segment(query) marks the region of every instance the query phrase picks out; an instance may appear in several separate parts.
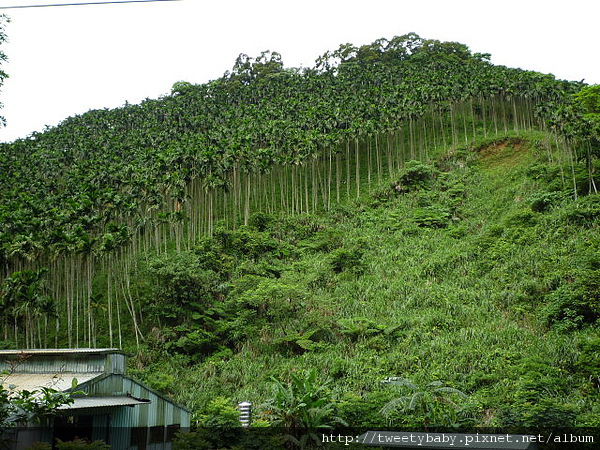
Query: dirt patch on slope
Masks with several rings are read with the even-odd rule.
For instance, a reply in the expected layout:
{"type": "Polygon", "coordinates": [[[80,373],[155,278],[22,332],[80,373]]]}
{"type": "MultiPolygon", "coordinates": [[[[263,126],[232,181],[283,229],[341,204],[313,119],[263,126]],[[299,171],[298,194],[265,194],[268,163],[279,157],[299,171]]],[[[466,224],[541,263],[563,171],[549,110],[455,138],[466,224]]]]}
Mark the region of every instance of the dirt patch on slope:
{"type": "Polygon", "coordinates": [[[526,141],[519,138],[507,138],[502,140],[486,145],[476,149],[480,160],[485,167],[490,168],[504,167],[504,168],[517,166],[524,161],[529,152],[529,148],[526,141]]]}

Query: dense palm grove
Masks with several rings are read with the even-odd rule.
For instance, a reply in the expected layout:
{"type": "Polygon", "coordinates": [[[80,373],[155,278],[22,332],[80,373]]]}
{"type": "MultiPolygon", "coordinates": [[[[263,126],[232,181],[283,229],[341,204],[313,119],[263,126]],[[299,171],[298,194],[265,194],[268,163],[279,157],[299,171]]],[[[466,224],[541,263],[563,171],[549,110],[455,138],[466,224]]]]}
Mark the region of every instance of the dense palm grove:
{"type": "MultiPolygon", "coordinates": [[[[536,106],[553,104],[579,88],[578,84],[556,81],[552,76],[495,66],[488,62],[488,55],[473,54],[462,44],[425,40],[413,34],[358,47],[347,44],[318,58],[314,69],[285,69],[278,53],[265,52],[255,59],[241,54],[233,68],[220,79],[201,85],[176,82],[171,96],[111,110],[92,111],[66,120],[59,126],[1,147],[2,191],[0,250],[5,278],[22,271],[50,269],[51,294],[66,322],[51,327],[68,331],[68,345],[96,344],[95,314],[100,308],[108,309],[111,344],[119,301],[126,304],[136,323],[134,300],[122,288],[123,280],[112,280],[111,267],[129,262],[122,252],[159,251],[174,242],[178,249],[192,245],[201,233],[212,233],[216,220],[224,220],[229,228],[248,221],[251,210],[301,212],[312,211],[360,192],[361,173],[368,168],[368,181],[392,174],[406,157],[426,159],[428,150],[437,145],[451,144],[478,132],[485,134],[539,125],[536,106]],[[102,306],[95,303],[92,282],[100,266],[107,273],[107,293],[102,306]],[[368,150],[368,160],[362,169],[359,164],[368,150]],[[323,187],[335,178],[336,188],[323,187]]],[[[48,318],[54,304],[38,298],[25,305],[13,304],[5,310],[5,338],[11,322],[17,335],[26,330],[27,344],[48,345],[28,324],[34,315],[48,318]]],[[[12,278],[12,284],[32,283],[12,278]]]]}
{"type": "MultiPolygon", "coordinates": [[[[538,201],[541,209],[563,197],[573,199],[595,193],[598,151],[598,91],[581,83],[556,80],[553,76],[492,65],[487,54],[474,54],[463,44],[424,39],[411,34],[358,47],[347,43],[319,57],[312,68],[288,69],[277,52],[264,52],[256,58],[240,55],[229,73],[205,84],[175,83],[169,96],[115,109],[94,111],[64,120],[60,125],[0,147],[0,260],[3,346],[17,347],[72,346],[120,346],[145,352],[159,350],[182,355],[191,363],[242,349],[246,340],[296,312],[307,296],[296,284],[279,281],[300,243],[317,233],[323,233],[303,244],[331,253],[328,267],[335,273],[362,277],[361,244],[340,245],[344,238],[313,221],[322,212],[340,213],[342,207],[365,198],[381,201],[383,188],[393,182],[393,194],[410,194],[448,177],[438,188],[460,199],[465,185],[429,165],[448,149],[465,149],[477,142],[493,143],[520,133],[543,132],[547,162],[557,164],[561,188],[538,201]],[[281,230],[273,232],[275,218],[281,221],[281,230]]],[[[443,228],[456,217],[454,199],[442,205],[422,204],[409,222],[428,229],[443,228]]],[[[308,327],[278,338],[278,344],[294,355],[317,349],[322,339],[316,337],[321,327],[308,327]]],[[[341,324],[341,333],[358,340],[384,331],[365,317],[341,324]]]]}

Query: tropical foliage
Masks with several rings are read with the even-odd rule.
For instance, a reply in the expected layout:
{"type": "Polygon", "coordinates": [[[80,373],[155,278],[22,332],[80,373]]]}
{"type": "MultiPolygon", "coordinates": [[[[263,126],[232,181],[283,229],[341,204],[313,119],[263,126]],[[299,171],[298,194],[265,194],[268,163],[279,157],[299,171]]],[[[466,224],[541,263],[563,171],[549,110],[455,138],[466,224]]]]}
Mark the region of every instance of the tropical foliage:
{"type": "MultiPolygon", "coordinates": [[[[100,110],[69,118],[56,127],[0,147],[0,298],[3,346],[119,346],[135,352],[132,372],[154,387],[172,395],[194,411],[197,425],[231,426],[234,404],[250,399],[269,425],[281,425],[298,445],[313,446],[316,431],[341,423],[370,426],[538,426],[546,422],[598,426],[598,366],[592,356],[598,345],[598,223],[600,208],[597,196],[599,143],[597,87],[557,80],[550,75],[492,65],[487,54],[472,53],[464,44],[429,40],[410,34],[357,47],[348,43],[319,57],[311,69],[286,69],[278,52],[265,52],[254,58],[242,54],[221,78],[199,86],[177,81],[168,96],[111,110],[100,110]],[[400,394],[379,381],[393,373],[410,392],[400,394]]],[[[209,448],[218,437],[200,433],[180,438],[179,448],[209,448]]]]}
{"type": "MultiPolygon", "coordinates": [[[[234,232],[217,233],[185,258],[197,264],[206,257],[228,269],[218,269],[224,289],[214,296],[221,312],[214,318],[221,328],[203,326],[220,348],[211,352],[176,350],[167,336],[148,336],[149,348],[138,354],[136,375],[198,410],[198,424],[202,426],[216,396],[231,409],[242,400],[255,404],[255,419],[263,420],[307,445],[315,442],[303,426],[326,405],[324,418],[338,417],[351,426],[363,429],[476,430],[483,426],[523,431],[544,427],[597,426],[598,322],[597,312],[598,224],[597,195],[588,195],[574,200],[568,177],[561,181],[561,168],[568,175],[570,162],[556,163],[561,149],[550,135],[538,132],[481,141],[455,149],[431,164],[414,161],[394,179],[355,202],[334,207],[330,212],[270,220],[264,214],[234,232]],[[424,209],[448,211],[445,226],[413,220],[424,209]],[[253,252],[254,242],[270,242],[263,252],[253,252]],[[429,178],[427,183],[407,183],[412,178],[429,178]],[[396,384],[380,382],[393,373],[396,384]],[[540,211],[538,198],[550,199],[540,211]],[[399,191],[396,186],[412,186],[399,191]]],[[[588,184],[584,163],[576,166],[577,183],[588,184]]],[[[324,420],[321,425],[337,425],[324,420]]]]}
{"type": "MultiPolygon", "coordinates": [[[[472,54],[464,44],[428,40],[410,34],[357,47],[346,44],[319,57],[313,69],[286,69],[278,52],[265,52],[255,58],[240,54],[231,70],[218,79],[202,85],[176,82],[170,96],[110,110],[98,110],[64,120],[59,126],[1,146],[0,157],[0,255],[5,279],[15,272],[49,269],[47,289],[57,311],[54,341],[74,345],[99,345],[98,336],[106,335],[110,345],[123,345],[124,325],[139,342],[143,339],[141,307],[130,290],[130,273],[138,255],[191,249],[202,234],[213,235],[218,222],[228,229],[247,223],[253,212],[298,214],[330,209],[333,204],[355,198],[397,172],[407,159],[426,159],[441,148],[500,133],[544,127],[544,111],[556,111],[556,104],[569,104],[570,94],[581,88],[581,84],[558,81],[549,75],[492,65],[487,54],[472,54]]],[[[38,342],[40,333],[24,323],[18,328],[38,342]]],[[[593,148],[584,154],[575,149],[573,158],[589,156],[590,174],[595,156],[593,148]]],[[[564,116],[556,115],[551,123],[563,132],[564,116]]],[[[16,346],[22,346],[19,330],[13,337],[16,346]]],[[[573,142],[564,142],[566,153],[573,142]]]]}

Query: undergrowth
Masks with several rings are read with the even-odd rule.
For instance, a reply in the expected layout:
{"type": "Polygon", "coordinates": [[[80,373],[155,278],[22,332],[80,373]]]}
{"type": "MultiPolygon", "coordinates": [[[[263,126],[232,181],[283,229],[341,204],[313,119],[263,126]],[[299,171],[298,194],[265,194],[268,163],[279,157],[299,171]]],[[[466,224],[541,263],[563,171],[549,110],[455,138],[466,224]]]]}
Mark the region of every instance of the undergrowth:
{"type": "Polygon", "coordinates": [[[549,158],[543,134],[483,141],[445,154],[432,164],[412,160],[398,177],[351,204],[334,206],[328,214],[277,218],[259,213],[239,231],[219,231],[182,256],[150,260],[137,288],[149,305],[161,306],[154,313],[162,325],[149,334],[145,347],[132,362],[134,374],[155,388],[167,392],[192,410],[200,426],[214,398],[226,399],[230,406],[242,401],[253,402],[257,416],[267,418],[275,379],[282,384],[316,368],[312,382],[326,384],[332,415],[355,427],[475,427],[598,426],[600,365],[597,359],[600,288],[600,269],[598,223],[600,204],[596,195],[576,196],[559,160],[549,158]],[[428,402],[411,409],[399,400],[394,408],[383,406],[418,392],[428,402]],[[437,385],[463,394],[449,402],[434,392],[437,385]],[[390,376],[410,381],[410,388],[381,383],[390,376]]]}

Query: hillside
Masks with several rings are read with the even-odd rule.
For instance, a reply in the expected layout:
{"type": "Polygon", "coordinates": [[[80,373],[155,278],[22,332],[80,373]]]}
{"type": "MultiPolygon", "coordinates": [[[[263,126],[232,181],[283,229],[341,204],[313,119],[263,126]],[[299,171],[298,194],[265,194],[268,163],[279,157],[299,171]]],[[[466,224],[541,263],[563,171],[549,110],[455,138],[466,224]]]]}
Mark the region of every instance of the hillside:
{"type": "MultiPolygon", "coordinates": [[[[491,65],[489,55],[473,54],[463,44],[424,40],[413,34],[358,47],[347,44],[320,57],[315,67],[303,71],[284,68],[279,54],[266,52],[254,59],[241,54],[230,73],[205,85],[175,84],[171,96],[66,119],[60,126],[0,147],[1,347],[120,347],[132,353],[133,375],[190,408],[199,427],[237,424],[236,402],[252,401],[257,424],[283,427],[298,438],[318,425],[382,428],[491,427],[520,430],[546,427],[599,426],[599,234],[600,201],[597,196],[600,123],[597,87],[557,80],[552,76],[491,65]]],[[[204,448],[232,448],[232,442],[214,441],[204,448]]],[[[247,448],[268,448],[257,442],[247,448]]]]}
{"type": "MultiPolygon", "coordinates": [[[[0,275],[4,280],[20,272],[28,280],[12,279],[19,286],[46,281],[39,294],[50,301],[34,301],[27,309],[19,308],[19,300],[6,299],[4,335],[17,346],[98,346],[105,336],[109,346],[124,346],[123,337],[133,334],[138,345],[143,339],[143,314],[128,288],[132,281],[127,276],[139,255],[192,248],[200,235],[212,235],[221,222],[228,230],[249,222],[251,212],[260,211],[276,214],[301,214],[322,211],[360,195],[399,171],[407,159],[427,160],[443,149],[481,137],[497,136],[513,131],[551,128],[559,132],[582,113],[572,108],[572,94],[584,86],[580,83],[555,80],[554,76],[491,65],[489,55],[473,53],[463,44],[424,39],[410,34],[357,47],[347,43],[319,57],[314,68],[286,69],[278,52],[264,52],[255,59],[242,54],[221,78],[202,85],[176,82],[170,96],[110,110],[98,110],[64,120],[59,126],[0,147],[0,275]],[[41,330],[31,324],[34,316],[51,319],[41,330]]],[[[557,138],[574,159],[585,158],[569,128],[557,138]]]]}
{"type": "Polygon", "coordinates": [[[286,383],[292,373],[304,378],[314,368],[317,372],[315,384],[328,383],[326,392],[340,417],[353,426],[377,427],[486,426],[526,428],[580,426],[597,427],[599,402],[597,394],[598,306],[600,199],[595,195],[574,199],[566,176],[563,183],[560,176],[570,168],[548,160],[548,135],[531,133],[484,141],[455,149],[431,164],[410,161],[394,183],[384,184],[369,196],[320,215],[289,217],[282,221],[260,214],[253,217],[249,226],[233,231],[220,230],[194,249],[175,258],[157,258],[145,269],[160,282],[147,292],[167,326],[148,338],[148,349],[137,354],[138,376],[201,412],[226,417],[227,405],[250,400],[266,420],[273,409],[273,377],[286,383]],[[430,398],[421,406],[380,412],[386,403],[411,391],[381,383],[388,377],[407,378],[425,392],[429,383],[440,382],[467,395],[456,397],[457,407],[430,398]],[[211,347],[212,357],[198,359],[211,347]]]}

